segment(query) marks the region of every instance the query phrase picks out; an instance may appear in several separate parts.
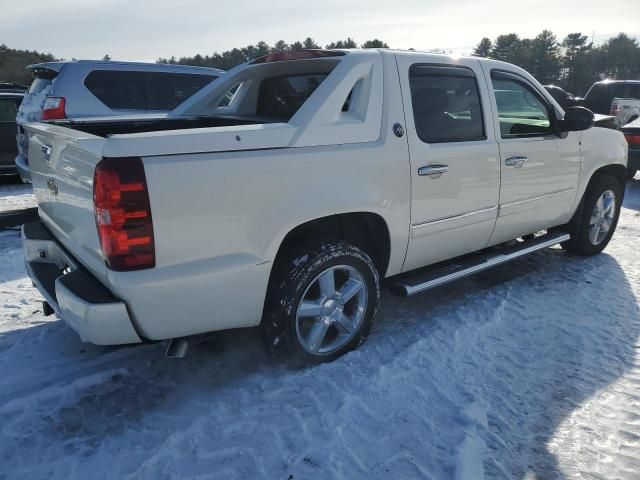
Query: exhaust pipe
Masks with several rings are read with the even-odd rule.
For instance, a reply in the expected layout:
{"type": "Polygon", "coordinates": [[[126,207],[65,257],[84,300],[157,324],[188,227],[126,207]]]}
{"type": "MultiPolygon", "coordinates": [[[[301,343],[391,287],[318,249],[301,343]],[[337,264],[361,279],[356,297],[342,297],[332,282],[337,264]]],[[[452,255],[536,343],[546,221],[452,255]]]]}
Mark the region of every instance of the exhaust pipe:
{"type": "Polygon", "coordinates": [[[189,343],[188,339],[184,338],[174,338],[169,341],[165,354],[166,357],[171,358],[184,358],[186,355],[189,347],[189,343]]]}

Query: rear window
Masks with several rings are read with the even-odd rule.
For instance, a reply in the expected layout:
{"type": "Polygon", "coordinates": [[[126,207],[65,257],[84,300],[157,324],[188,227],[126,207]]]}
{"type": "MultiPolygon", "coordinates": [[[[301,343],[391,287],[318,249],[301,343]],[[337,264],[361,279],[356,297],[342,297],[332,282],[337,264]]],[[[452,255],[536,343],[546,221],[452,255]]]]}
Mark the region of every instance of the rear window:
{"type": "Polygon", "coordinates": [[[123,71],[94,70],[87,76],[84,83],[88,90],[109,108],[116,110],[171,110],[209,83],[218,77],[211,75],[176,73],[123,71]]]}
{"type": "Polygon", "coordinates": [[[610,109],[613,98],[640,98],[640,85],[629,83],[599,83],[592,86],[585,99],[586,106],[596,113],[605,114],[609,114],[610,109]]]}
{"type": "Polygon", "coordinates": [[[287,122],[298,110],[327,76],[329,74],[323,73],[317,74],[306,74],[272,77],[263,79],[260,86],[256,115],[278,121],[287,122]]]}
{"type": "Polygon", "coordinates": [[[210,75],[173,73],[152,72],[147,73],[149,81],[148,92],[149,97],[148,110],[172,110],[199,90],[218,77],[210,75]]]}
{"type": "Polygon", "coordinates": [[[33,81],[29,89],[29,94],[36,94],[42,91],[52,83],[52,79],[36,77],[33,81]]]}

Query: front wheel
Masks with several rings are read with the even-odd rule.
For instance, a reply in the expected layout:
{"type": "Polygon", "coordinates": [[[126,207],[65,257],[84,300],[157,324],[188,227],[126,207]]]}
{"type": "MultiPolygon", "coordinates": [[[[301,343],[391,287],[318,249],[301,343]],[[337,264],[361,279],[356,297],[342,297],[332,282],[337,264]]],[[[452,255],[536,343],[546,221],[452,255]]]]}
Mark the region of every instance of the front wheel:
{"type": "Polygon", "coordinates": [[[602,175],[594,178],[585,195],[584,206],[581,216],[578,220],[577,233],[569,241],[564,243],[563,247],[575,254],[586,256],[594,255],[601,252],[608,244],[617,226],[622,200],[622,187],[616,178],[606,175],[602,175]]]}
{"type": "Polygon", "coordinates": [[[377,269],[367,254],[355,246],[340,241],[311,242],[284,254],[274,267],[262,323],[269,345],[277,347],[284,347],[295,360],[305,364],[331,361],[362,344],[372,327],[380,302],[380,284],[377,269]]]}

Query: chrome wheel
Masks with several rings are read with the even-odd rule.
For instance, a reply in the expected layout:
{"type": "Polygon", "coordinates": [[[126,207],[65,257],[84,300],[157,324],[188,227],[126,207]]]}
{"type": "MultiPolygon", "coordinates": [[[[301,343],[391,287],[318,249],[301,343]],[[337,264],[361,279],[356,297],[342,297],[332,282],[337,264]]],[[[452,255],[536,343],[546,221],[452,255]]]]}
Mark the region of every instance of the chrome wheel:
{"type": "Polygon", "coordinates": [[[611,190],[606,190],[601,195],[596,202],[590,218],[589,227],[589,236],[590,240],[593,245],[599,245],[607,236],[610,230],[614,220],[616,208],[616,198],[615,193],[611,190]]]}
{"type": "Polygon", "coordinates": [[[296,332],[299,343],[306,351],[314,355],[327,355],[332,353],[349,343],[357,333],[365,317],[368,296],[367,291],[367,286],[362,275],[353,267],[346,265],[341,265],[328,268],[315,277],[307,287],[298,306],[295,323],[296,332]]]}

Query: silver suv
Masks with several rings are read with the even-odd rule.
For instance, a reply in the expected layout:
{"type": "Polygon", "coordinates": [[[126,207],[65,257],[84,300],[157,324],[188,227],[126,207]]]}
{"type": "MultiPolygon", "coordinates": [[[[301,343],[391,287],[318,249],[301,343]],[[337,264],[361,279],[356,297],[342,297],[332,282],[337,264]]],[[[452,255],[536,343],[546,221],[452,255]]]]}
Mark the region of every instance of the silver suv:
{"type": "Polygon", "coordinates": [[[18,155],[15,160],[18,170],[23,181],[30,181],[28,162],[28,140],[23,125],[27,123],[56,119],[132,115],[143,115],[168,112],[225,72],[217,69],[178,65],[83,60],[42,63],[26,67],[34,76],[34,80],[19,109],[16,121],[18,125],[18,155]]]}

